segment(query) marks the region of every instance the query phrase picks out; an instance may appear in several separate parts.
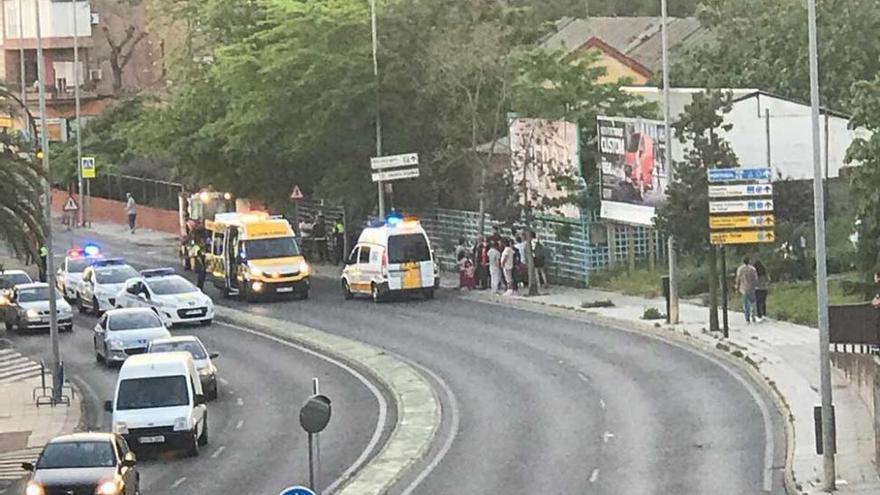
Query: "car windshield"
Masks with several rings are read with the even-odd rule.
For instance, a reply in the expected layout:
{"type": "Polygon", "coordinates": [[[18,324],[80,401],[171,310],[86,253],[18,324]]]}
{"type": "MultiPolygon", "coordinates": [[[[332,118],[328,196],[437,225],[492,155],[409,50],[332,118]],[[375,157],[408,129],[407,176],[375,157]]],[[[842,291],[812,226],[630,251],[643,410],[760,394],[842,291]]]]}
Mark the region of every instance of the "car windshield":
{"type": "Polygon", "coordinates": [[[139,276],[138,272],[128,265],[123,265],[121,266],[103,267],[95,270],[98,284],[118,284],[123,283],[127,280],[139,276]]]}
{"type": "Polygon", "coordinates": [[[168,352],[188,352],[192,355],[193,359],[199,360],[208,358],[203,346],[199,342],[193,341],[182,341],[180,342],[166,342],[154,344],[151,344],[149,351],[151,353],[168,352]]]}
{"type": "Polygon", "coordinates": [[[49,443],[43,451],[36,465],[37,469],[89,468],[94,467],[113,467],[116,463],[115,456],[112,445],[109,441],[83,441],[81,442],[65,442],[49,443]]]}
{"type": "Polygon", "coordinates": [[[283,238],[277,238],[253,240],[248,240],[243,243],[242,253],[244,258],[249,259],[267,259],[297,256],[301,254],[300,249],[294,237],[285,237],[283,238]]]}
{"type": "Polygon", "coordinates": [[[150,311],[130,312],[114,314],[109,317],[109,330],[114,331],[121,331],[134,330],[148,328],[155,328],[164,326],[162,322],[154,312],[150,311]]]}
{"type": "Polygon", "coordinates": [[[191,283],[182,277],[177,276],[153,280],[148,280],[147,283],[152,292],[157,295],[166,295],[181,294],[197,292],[199,290],[191,283]]]}
{"type": "MultiPolygon", "coordinates": [[[[25,302],[48,301],[50,294],[49,287],[36,287],[34,288],[19,289],[18,294],[18,302],[25,302]]],[[[62,295],[56,291],[56,300],[62,299],[62,295]]]]}
{"type": "Polygon", "coordinates": [[[23,273],[6,273],[1,275],[0,276],[0,289],[7,289],[12,288],[16,285],[23,284],[32,283],[31,278],[27,274],[23,273]]]}
{"type": "Polygon", "coordinates": [[[189,398],[186,377],[178,375],[172,376],[142,378],[122,380],[119,386],[116,409],[121,410],[142,409],[180,406],[189,404],[189,398]]]}
{"type": "Polygon", "coordinates": [[[406,234],[389,236],[388,241],[388,263],[395,263],[418,262],[431,260],[430,250],[428,246],[427,240],[423,234],[406,234]]]}
{"type": "Polygon", "coordinates": [[[79,258],[75,259],[68,259],[67,264],[67,273],[80,273],[84,271],[90,264],[90,260],[83,258],[79,258]]]}

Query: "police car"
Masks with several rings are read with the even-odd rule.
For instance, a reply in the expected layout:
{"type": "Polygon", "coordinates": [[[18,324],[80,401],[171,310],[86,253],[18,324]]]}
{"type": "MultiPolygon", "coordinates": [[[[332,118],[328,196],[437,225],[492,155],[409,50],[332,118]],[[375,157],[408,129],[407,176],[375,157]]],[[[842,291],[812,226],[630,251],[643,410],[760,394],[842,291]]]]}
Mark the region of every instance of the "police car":
{"type": "Polygon", "coordinates": [[[56,281],[58,289],[61,291],[65,299],[72,302],[77,300],[77,290],[84,271],[93,263],[102,260],[100,250],[97,246],[91,245],[87,245],[82,248],[74,248],[67,251],[66,256],[61,266],[58,270],[56,281]]]}
{"type": "Polygon", "coordinates": [[[138,272],[121,258],[109,258],[92,262],[91,266],[85,269],[77,288],[77,306],[81,312],[91,312],[99,314],[116,307],[116,296],[123,287],[127,280],[138,276],[138,272]]]}
{"type": "Polygon", "coordinates": [[[212,300],[188,280],[177,274],[173,268],[162,268],[141,271],[140,276],[127,280],[124,287],[115,298],[117,307],[124,308],[146,307],[154,310],[167,326],[183,324],[194,323],[210,325],[214,317],[214,306],[212,300]]]}

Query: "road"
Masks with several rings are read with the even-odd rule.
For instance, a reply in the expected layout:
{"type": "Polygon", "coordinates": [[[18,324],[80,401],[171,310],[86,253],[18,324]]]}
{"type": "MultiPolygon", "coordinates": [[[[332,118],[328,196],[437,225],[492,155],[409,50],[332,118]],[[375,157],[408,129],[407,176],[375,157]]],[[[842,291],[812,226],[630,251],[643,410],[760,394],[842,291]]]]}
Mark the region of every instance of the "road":
{"type": "MultiPolygon", "coordinates": [[[[210,443],[197,458],[165,454],[141,460],[142,494],[195,494],[214,493],[237,494],[275,494],[292,484],[307,484],[308,474],[306,438],[298,423],[299,408],[310,394],[313,376],[320,378],[321,391],[334,400],[334,414],[330,425],[321,438],[321,476],[318,486],[327,486],[351,466],[367,447],[376,428],[379,403],[362,381],[332,363],[265,337],[216,323],[212,327],[174,328],[172,335],[196,334],[211,351],[218,351],[222,355],[216,362],[221,378],[221,398],[209,404],[209,425],[210,443]]],[[[112,398],[117,372],[96,363],[92,347],[92,329],[96,321],[93,316],[77,315],[75,333],[60,336],[66,375],[81,387],[87,402],[87,423],[90,429],[109,429],[110,417],[102,408],[103,401],[112,398]]],[[[47,335],[12,335],[8,336],[20,353],[51,362],[47,335]]]]}
{"type": "MultiPolygon", "coordinates": [[[[311,300],[255,304],[221,302],[245,311],[302,324],[382,347],[420,366],[435,383],[443,405],[444,422],[432,452],[412,472],[403,477],[391,493],[444,494],[452,492],[470,494],[589,493],[626,494],[713,493],[736,494],[783,493],[781,467],[785,464],[782,419],[767,398],[734,369],[683,347],[640,334],[607,328],[564,314],[549,314],[469,301],[443,290],[435,301],[402,301],[377,305],[365,300],[344,301],[336,280],[314,278],[311,300]]],[[[140,248],[131,261],[161,265],[173,264],[173,248],[140,248]]],[[[125,242],[104,240],[109,252],[134,252],[125,242]]],[[[246,454],[238,462],[248,464],[246,454]]]]}

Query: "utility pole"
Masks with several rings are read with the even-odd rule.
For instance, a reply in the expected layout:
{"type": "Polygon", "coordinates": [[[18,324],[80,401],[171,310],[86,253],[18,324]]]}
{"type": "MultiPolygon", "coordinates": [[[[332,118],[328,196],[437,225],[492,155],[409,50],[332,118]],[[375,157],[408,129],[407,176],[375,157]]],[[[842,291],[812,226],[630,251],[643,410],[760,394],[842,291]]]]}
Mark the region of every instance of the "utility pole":
{"type": "MultiPolygon", "coordinates": [[[[661,0],[662,28],[662,55],[663,89],[664,122],[666,139],[665,154],[665,159],[667,170],[667,187],[671,185],[674,179],[674,167],[671,150],[672,144],[669,76],[668,31],[667,0],[661,0]]],[[[677,276],[675,242],[673,235],[669,235],[667,242],[669,281],[669,323],[674,324],[679,323],[679,304],[677,288],[677,276]]]]}
{"type": "Polygon", "coordinates": [[[835,490],[836,482],[834,428],[832,412],[832,397],[829,348],[830,344],[828,306],[828,299],[824,207],[824,189],[822,169],[820,134],[820,111],[819,88],[818,49],[816,17],[816,0],[808,0],[809,46],[809,59],[814,177],[814,210],[817,301],[819,336],[822,439],[823,451],[823,489],[828,492],[835,490]]]}
{"type": "MultiPolygon", "coordinates": [[[[23,0],[18,0],[19,43],[20,67],[21,101],[26,110],[27,108],[27,98],[26,75],[25,52],[23,40],[24,39],[23,30],[23,0]]],[[[32,126],[30,120],[30,114],[27,110],[25,113],[25,129],[29,132],[32,126]]],[[[31,136],[30,140],[35,140],[37,136],[31,136]]]]}
{"type": "Polygon", "coordinates": [[[61,398],[62,376],[57,316],[56,290],[52,235],[51,214],[51,179],[49,155],[47,115],[45,88],[45,73],[41,34],[39,0],[34,0],[35,7],[36,27],[38,83],[39,104],[41,125],[40,129],[41,147],[43,156],[42,163],[46,176],[44,182],[45,246],[48,251],[45,268],[50,297],[49,298],[50,337],[53,360],[52,366],[53,378],[53,400],[57,401],[61,398]]]}
{"type": "MultiPolygon", "coordinates": [[[[373,69],[376,87],[375,92],[375,109],[376,131],[376,157],[382,157],[382,134],[381,117],[379,80],[378,57],[377,20],[375,0],[370,0],[371,18],[372,47],[373,63],[373,69]]],[[[380,218],[384,218],[385,214],[384,185],[384,181],[378,181],[378,206],[380,218]]]]}
{"type": "Polygon", "coordinates": [[[84,190],[81,164],[82,158],[81,133],[82,135],[81,116],[80,87],[81,74],[78,50],[78,37],[77,0],[71,2],[73,13],[73,28],[74,58],[74,77],[75,113],[77,129],[76,138],[77,160],[76,164],[78,183],[78,194],[80,205],[78,212],[78,225],[85,226],[85,202],[83,199],[83,194],[84,190]]]}

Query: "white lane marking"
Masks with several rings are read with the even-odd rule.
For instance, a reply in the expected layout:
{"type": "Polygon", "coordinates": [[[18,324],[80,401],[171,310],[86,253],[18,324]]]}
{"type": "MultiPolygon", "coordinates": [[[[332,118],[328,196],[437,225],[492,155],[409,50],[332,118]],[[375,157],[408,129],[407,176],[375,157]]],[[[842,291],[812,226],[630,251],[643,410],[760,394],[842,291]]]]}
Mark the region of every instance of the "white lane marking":
{"type": "Polygon", "coordinates": [[[187,478],[185,477],[181,477],[172,484],[170,488],[172,489],[176,489],[177,488],[186,481],[187,478]]]}
{"type": "Polygon", "coordinates": [[[240,429],[242,428],[244,424],[244,420],[239,420],[236,425],[235,427],[236,429],[240,429]]]}
{"type": "Polygon", "coordinates": [[[594,482],[598,479],[599,471],[599,470],[600,469],[596,468],[592,470],[589,480],[590,483],[596,483],[594,482]]]}
{"type": "Polygon", "coordinates": [[[383,428],[387,420],[388,412],[388,404],[378,387],[371,382],[361,373],[339,360],[311,349],[286,340],[230,323],[223,322],[221,325],[272,341],[298,350],[334,365],[345,371],[359,380],[372,394],[376,399],[379,405],[379,412],[373,434],[369,442],[357,460],[347,469],[331,484],[324,491],[328,493],[332,493],[364,465],[378,447],[383,433],[383,428]]]}
{"type": "Polygon", "coordinates": [[[589,379],[583,372],[579,372],[577,373],[580,380],[586,383],[589,383],[590,380],[589,379]]]}
{"type": "Polygon", "coordinates": [[[231,390],[227,390],[226,393],[231,395],[235,395],[235,391],[230,389],[231,390]]]}
{"type": "Polygon", "coordinates": [[[599,402],[602,409],[606,409],[606,404],[604,400],[600,398],[599,402]]]}
{"type": "Polygon", "coordinates": [[[767,492],[771,492],[773,488],[773,474],[774,440],[773,435],[772,422],[769,409],[764,399],[751,382],[743,377],[732,369],[724,362],[714,356],[709,355],[676,342],[660,339],[671,345],[689,352],[694,355],[703,357],[703,358],[712,362],[724,370],[742,385],[749,393],[758,406],[762,416],[765,439],[764,464],[763,477],[763,491],[767,492]]]}
{"type": "Polygon", "coordinates": [[[613,439],[615,435],[613,433],[609,432],[606,431],[603,435],[603,443],[607,443],[612,437],[613,439]]]}
{"type": "Polygon", "coordinates": [[[225,450],[226,446],[220,446],[211,456],[212,459],[215,459],[221,455],[221,453],[225,450]]]}
{"type": "Polygon", "coordinates": [[[451,417],[450,424],[450,433],[446,440],[441,448],[432,460],[400,495],[411,495],[414,491],[435,468],[440,464],[451,448],[457,436],[460,424],[460,412],[458,402],[456,396],[446,382],[434,372],[419,364],[401,357],[397,356],[400,359],[406,362],[427,374],[439,384],[448,398],[451,417]]]}
{"type": "Polygon", "coordinates": [[[243,398],[239,397],[236,400],[236,405],[239,406],[243,406],[244,404],[243,398]]]}
{"type": "Polygon", "coordinates": [[[221,378],[218,379],[222,386],[228,386],[230,385],[229,381],[221,377],[221,378]]]}

